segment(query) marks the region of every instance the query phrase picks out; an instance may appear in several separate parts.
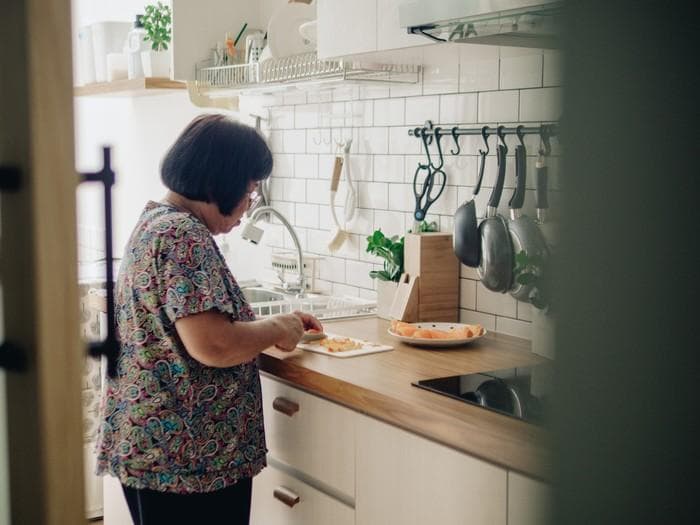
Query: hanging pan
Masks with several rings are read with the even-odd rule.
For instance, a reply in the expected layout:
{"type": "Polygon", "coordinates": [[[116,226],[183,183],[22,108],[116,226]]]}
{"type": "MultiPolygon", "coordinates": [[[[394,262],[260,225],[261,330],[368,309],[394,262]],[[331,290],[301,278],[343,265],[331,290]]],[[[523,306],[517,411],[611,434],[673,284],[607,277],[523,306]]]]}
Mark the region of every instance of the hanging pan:
{"type": "MultiPolygon", "coordinates": [[[[522,136],[519,131],[518,135],[522,143],[516,147],[515,157],[516,165],[516,188],[509,202],[510,213],[511,219],[508,224],[514,255],[524,252],[530,257],[536,256],[543,259],[548,255],[547,245],[541,232],[534,220],[527,216],[522,214],[522,208],[524,203],[526,183],[526,151],[522,140],[522,136]]],[[[529,301],[529,295],[533,288],[533,284],[521,284],[514,281],[509,293],[519,301],[529,301]]]]}
{"type": "MultiPolygon", "coordinates": [[[[478,268],[478,272],[484,286],[491,291],[504,293],[511,289],[513,277],[513,267],[514,261],[513,248],[506,220],[496,212],[503,188],[505,177],[507,147],[503,144],[498,146],[498,175],[488,203],[486,217],[481,223],[479,227],[481,239],[481,259],[478,268]]],[[[499,127],[499,137],[503,139],[499,127]]]]}
{"type": "MultiPolygon", "coordinates": [[[[470,200],[462,204],[457,210],[454,217],[453,246],[454,251],[459,260],[465,265],[474,268],[479,266],[481,255],[481,241],[476,214],[476,210],[475,199],[479,192],[482,183],[486,159],[489,152],[489,148],[487,140],[487,133],[488,126],[482,127],[482,135],[485,145],[486,150],[479,150],[480,156],[480,163],[477,181],[470,200]]],[[[455,136],[455,142],[457,142],[456,135],[455,136]]],[[[453,128],[453,136],[455,131],[453,128]]]]}

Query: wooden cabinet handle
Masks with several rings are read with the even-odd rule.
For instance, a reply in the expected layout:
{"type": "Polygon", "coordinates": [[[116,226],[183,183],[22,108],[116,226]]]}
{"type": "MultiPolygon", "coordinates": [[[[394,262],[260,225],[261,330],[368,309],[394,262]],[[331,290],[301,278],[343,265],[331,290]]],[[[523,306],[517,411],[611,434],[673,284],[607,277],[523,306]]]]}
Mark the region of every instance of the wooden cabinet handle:
{"type": "Polygon", "coordinates": [[[290,417],[292,417],[295,413],[299,411],[299,404],[286,398],[282,397],[276,397],[273,401],[272,405],[275,410],[280,412],[290,417]]]}
{"type": "Polygon", "coordinates": [[[286,505],[291,508],[300,502],[300,497],[296,494],[290,490],[285,487],[281,487],[274,488],[273,495],[274,497],[286,505]]]}

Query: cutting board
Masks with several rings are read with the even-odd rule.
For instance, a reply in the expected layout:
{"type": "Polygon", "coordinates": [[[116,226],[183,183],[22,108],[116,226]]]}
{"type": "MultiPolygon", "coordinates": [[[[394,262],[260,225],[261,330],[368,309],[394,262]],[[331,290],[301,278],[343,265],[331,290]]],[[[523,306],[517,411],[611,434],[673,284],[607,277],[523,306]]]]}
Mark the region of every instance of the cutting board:
{"type": "Polygon", "coordinates": [[[390,318],[405,322],[414,322],[418,320],[419,277],[416,275],[409,276],[407,273],[403,273],[400,278],[389,313],[390,318]]]}
{"type": "Polygon", "coordinates": [[[298,343],[297,347],[305,350],[340,358],[345,358],[393,350],[393,346],[383,345],[363,340],[326,332],[326,336],[330,338],[336,338],[349,339],[363,345],[359,348],[345,351],[331,352],[325,347],[321,345],[319,340],[302,343],[298,343]]]}

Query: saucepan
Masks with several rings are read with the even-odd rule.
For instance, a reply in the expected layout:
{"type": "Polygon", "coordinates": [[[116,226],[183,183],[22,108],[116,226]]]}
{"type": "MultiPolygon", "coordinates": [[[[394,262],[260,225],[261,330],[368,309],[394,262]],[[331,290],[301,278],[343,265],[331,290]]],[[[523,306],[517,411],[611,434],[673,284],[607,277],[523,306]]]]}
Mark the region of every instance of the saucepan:
{"type": "Polygon", "coordinates": [[[484,150],[479,150],[480,156],[480,163],[477,181],[470,200],[462,204],[457,210],[454,217],[453,246],[454,251],[458,259],[467,266],[475,268],[479,266],[481,255],[481,241],[476,214],[476,210],[475,199],[479,192],[482,183],[486,159],[489,152],[486,132],[489,126],[482,127],[482,135],[486,149],[484,150]]]}
{"type": "Polygon", "coordinates": [[[503,144],[498,146],[498,171],[497,178],[488,203],[486,217],[479,226],[481,238],[481,257],[478,272],[482,282],[487,289],[497,292],[504,293],[510,290],[513,278],[513,267],[514,261],[513,248],[506,220],[498,214],[497,209],[503,188],[505,177],[507,147],[503,144]]]}
{"type": "MultiPolygon", "coordinates": [[[[518,133],[521,143],[516,148],[515,158],[516,162],[516,188],[509,202],[511,220],[507,222],[513,247],[513,254],[524,252],[530,257],[536,256],[542,258],[547,257],[548,251],[546,242],[538,226],[532,218],[522,214],[522,208],[524,203],[526,183],[526,151],[522,139],[522,135],[518,133]]],[[[534,285],[514,282],[509,293],[518,300],[527,301],[534,285]]]]}

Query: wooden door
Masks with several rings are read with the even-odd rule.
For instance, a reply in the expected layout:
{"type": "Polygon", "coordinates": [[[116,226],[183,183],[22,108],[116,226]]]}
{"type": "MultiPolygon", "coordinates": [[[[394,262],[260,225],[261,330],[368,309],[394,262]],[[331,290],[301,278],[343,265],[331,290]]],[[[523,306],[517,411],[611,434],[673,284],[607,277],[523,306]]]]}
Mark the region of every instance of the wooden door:
{"type": "Polygon", "coordinates": [[[71,4],[69,0],[8,0],[3,3],[0,31],[4,38],[0,50],[0,167],[17,167],[21,175],[19,189],[0,193],[1,237],[0,278],[2,282],[4,321],[4,343],[13,342],[24,352],[27,367],[18,371],[5,370],[5,391],[0,393],[6,403],[7,417],[5,435],[8,450],[9,512],[12,524],[74,524],[84,522],[80,384],[84,346],[79,338],[76,245],[75,186],[71,51],[71,4]]]}

